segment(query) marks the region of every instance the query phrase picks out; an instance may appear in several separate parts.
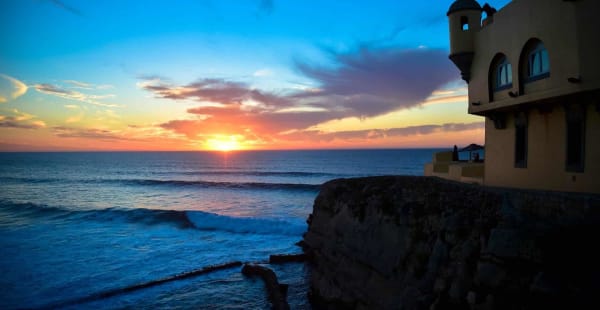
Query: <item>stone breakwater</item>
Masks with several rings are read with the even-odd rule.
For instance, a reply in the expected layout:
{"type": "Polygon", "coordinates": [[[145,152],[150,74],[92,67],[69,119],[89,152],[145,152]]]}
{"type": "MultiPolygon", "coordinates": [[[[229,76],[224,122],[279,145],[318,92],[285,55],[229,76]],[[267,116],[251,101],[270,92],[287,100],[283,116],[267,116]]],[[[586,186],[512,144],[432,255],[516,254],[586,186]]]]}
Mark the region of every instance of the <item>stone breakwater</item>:
{"type": "Polygon", "coordinates": [[[600,255],[597,248],[600,235],[600,196],[491,188],[448,181],[435,178],[399,176],[333,180],[325,184],[315,201],[303,243],[312,266],[310,295],[316,308],[351,309],[529,309],[549,308],[581,309],[600,304],[597,294],[600,290],[600,255]]]}

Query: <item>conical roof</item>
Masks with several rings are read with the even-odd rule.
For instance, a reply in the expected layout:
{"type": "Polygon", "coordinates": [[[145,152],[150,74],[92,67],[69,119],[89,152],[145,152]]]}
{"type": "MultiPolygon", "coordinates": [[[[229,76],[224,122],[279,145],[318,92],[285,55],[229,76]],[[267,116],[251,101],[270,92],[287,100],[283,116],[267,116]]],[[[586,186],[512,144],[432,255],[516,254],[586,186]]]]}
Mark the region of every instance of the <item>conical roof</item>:
{"type": "Polygon", "coordinates": [[[467,10],[481,10],[481,6],[480,5],[477,1],[473,0],[456,0],[450,7],[447,13],[447,15],[451,15],[450,14],[458,11],[467,10]]]}
{"type": "Polygon", "coordinates": [[[471,144],[459,150],[460,152],[469,151],[474,151],[482,149],[485,147],[477,144],[471,144]]]}

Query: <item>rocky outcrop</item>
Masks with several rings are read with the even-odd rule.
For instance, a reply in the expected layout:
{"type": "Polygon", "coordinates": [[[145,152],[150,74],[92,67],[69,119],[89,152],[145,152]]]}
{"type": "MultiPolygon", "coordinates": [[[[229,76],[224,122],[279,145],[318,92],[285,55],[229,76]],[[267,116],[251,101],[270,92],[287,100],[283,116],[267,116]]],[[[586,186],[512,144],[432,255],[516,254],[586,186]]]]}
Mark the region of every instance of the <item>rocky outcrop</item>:
{"type": "Polygon", "coordinates": [[[258,276],[262,278],[265,283],[266,289],[268,293],[269,299],[272,305],[272,309],[277,310],[288,310],[290,309],[289,305],[287,301],[288,284],[280,284],[276,275],[274,271],[266,267],[256,264],[245,264],[242,269],[242,274],[249,276],[258,276]]]}
{"type": "Polygon", "coordinates": [[[311,273],[311,297],[316,308],[411,309],[500,309],[581,308],[590,304],[599,304],[594,293],[600,292],[600,256],[596,250],[600,233],[600,200],[599,196],[490,188],[425,177],[373,177],[369,178],[335,180],[325,184],[315,201],[313,213],[309,218],[309,231],[305,234],[303,244],[314,267],[311,273]]]}

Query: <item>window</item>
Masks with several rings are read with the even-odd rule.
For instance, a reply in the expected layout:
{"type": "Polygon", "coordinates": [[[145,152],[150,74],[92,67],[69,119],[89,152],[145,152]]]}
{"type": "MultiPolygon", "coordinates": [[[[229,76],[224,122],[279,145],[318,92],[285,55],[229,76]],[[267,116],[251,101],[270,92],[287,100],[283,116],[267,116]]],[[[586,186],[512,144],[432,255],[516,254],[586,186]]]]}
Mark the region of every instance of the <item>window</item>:
{"type": "Polygon", "coordinates": [[[524,95],[531,91],[538,91],[540,88],[532,87],[527,87],[528,83],[536,81],[550,77],[550,61],[549,52],[542,41],[536,38],[532,38],[527,41],[522,50],[520,55],[518,67],[518,95],[524,95]]]}
{"type": "Polygon", "coordinates": [[[500,90],[507,89],[512,87],[512,66],[504,56],[499,64],[496,69],[495,84],[495,91],[500,90]]]}
{"type": "Polygon", "coordinates": [[[493,58],[490,64],[488,75],[488,87],[489,101],[491,102],[495,100],[495,93],[502,90],[510,89],[512,88],[513,76],[512,66],[507,57],[502,53],[497,53],[493,58]]]}
{"type": "Polygon", "coordinates": [[[528,139],[527,118],[525,112],[519,112],[515,117],[515,168],[527,168],[527,149],[528,139]]]}
{"type": "Polygon", "coordinates": [[[549,76],[550,68],[548,52],[544,46],[543,42],[538,42],[528,55],[528,80],[535,80],[548,77],[549,76]]]}
{"type": "Polygon", "coordinates": [[[463,31],[467,31],[469,30],[469,26],[468,19],[466,16],[462,16],[460,20],[461,24],[461,28],[463,31]]]}
{"type": "Polygon", "coordinates": [[[585,136],[585,111],[583,107],[579,106],[571,106],[566,109],[566,170],[570,172],[584,172],[585,136]]]}

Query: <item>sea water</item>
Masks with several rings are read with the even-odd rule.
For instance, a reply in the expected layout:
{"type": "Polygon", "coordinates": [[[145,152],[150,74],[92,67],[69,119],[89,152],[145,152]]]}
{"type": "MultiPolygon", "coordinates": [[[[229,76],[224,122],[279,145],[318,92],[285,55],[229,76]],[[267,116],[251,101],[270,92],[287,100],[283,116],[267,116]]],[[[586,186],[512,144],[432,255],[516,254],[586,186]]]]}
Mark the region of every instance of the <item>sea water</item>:
{"type": "MultiPolygon", "coordinates": [[[[208,266],[234,261],[265,262],[270,254],[300,254],[301,250],[296,244],[307,229],[306,220],[321,184],[331,179],[378,175],[421,175],[425,164],[437,149],[413,150],[262,151],[216,152],[112,152],[78,153],[0,153],[0,308],[163,308],[266,309],[270,307],[261,280],[243,277],[239,268],[227,269],[102,298],[103,293],[169,277],[208,266]]],[[[290,284],[288,298],[292,309],[310,309],[306,296],[308,267],[303,264],[271,265],[282,283],[290,284]]]]}

